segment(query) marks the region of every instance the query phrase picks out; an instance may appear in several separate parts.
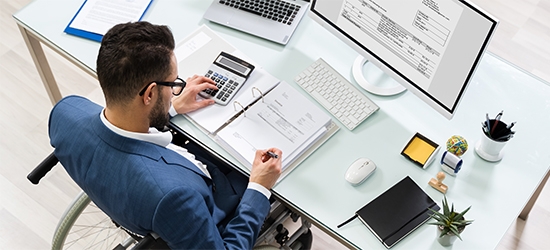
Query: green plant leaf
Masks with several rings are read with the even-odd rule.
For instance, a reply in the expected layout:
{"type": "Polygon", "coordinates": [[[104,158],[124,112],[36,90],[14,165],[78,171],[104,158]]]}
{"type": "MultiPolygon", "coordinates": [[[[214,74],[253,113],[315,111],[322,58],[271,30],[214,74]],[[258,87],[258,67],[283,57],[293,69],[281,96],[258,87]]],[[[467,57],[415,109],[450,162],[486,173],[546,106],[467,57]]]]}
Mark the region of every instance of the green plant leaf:
{"type": "Polygon", "coordinates": [[[462,220],[465,213],[466,213],[470,210],[471,206],[469,207],[465,210],[459,214],[457,220],[462,220]]]}
{"type": "Polygon", "coordinates": [[[446,197],[447,196],[444,196],[443,205],[443,214],[448,215],[449,213],[448,203],[446,197]]]}
{"type": "Polygon", "coordinates": [[[442,232],[439,237],[443,237],[444,236],[448,233],[449,233],[450,230],[448,228],[444,228],[442,231],[442,232]]]}
{"type": "Polygon", "coordinates": [[[434,214],[429,215],[433,218],[437,220],[443,220],[446,216],[442,214],[437,211],[434,210],[430,208],[428,209],[434,214]]]}

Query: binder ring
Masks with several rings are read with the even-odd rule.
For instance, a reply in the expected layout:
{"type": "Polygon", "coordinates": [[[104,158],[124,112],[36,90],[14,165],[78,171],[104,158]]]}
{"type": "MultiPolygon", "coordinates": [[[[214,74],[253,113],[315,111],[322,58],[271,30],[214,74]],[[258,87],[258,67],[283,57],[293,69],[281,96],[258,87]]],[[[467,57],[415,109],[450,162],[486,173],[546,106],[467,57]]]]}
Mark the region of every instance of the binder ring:
{"type": "Polygon", "coordinates": [[[255,97],[254,92],[254,90],[257,90],[260,94],[262,99],[262,103],[264,103],[264,96],[260,89],[256,88],[258,87],[253,87],[252,89],[252,93],[253,97],[255,97]]]}
{"type": "Polygon", "coordinates": [[[244,117],[246,117],[246,112],[243,106],[238,101],[234,101],[233,106],[234,106],[234,110],[237,111],[237,109],[236,105],[239,105],[241,107],[241,111],[243,112],[244,117]]]}

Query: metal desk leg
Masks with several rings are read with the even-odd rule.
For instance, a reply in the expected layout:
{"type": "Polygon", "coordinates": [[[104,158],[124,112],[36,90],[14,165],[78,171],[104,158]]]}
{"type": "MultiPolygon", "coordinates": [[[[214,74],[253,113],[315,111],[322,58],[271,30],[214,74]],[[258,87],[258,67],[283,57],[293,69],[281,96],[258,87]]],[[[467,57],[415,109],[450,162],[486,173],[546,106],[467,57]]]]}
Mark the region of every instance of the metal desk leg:
{"type": "Polygon", "coordinates": [[[27,46],[32,57],[35,65],[46,89],[48,95],[51,101],[54,106],[62,97],[60,91],[52,72],[39,40],[32,34],[22,26],[18,24],[18,26],[27,46]]]}
{"type": "Polygon", "coordinates": [[[550,175],[550,171],[549,169],[541,182],[527,203],[522,211],[518,217],[523,220],[526,220],[529,214],[537,199],[548,180],[550,175]]]}

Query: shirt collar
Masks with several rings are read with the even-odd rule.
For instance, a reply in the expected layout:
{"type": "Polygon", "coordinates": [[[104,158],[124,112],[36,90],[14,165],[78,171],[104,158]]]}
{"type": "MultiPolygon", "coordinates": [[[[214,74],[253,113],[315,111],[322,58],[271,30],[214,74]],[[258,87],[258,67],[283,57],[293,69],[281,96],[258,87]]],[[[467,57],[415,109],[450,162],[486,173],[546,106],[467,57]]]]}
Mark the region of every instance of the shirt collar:
{"type": "Polygon", "coordinates": [[[100,114],[101,120],[105,126],[115,133],[121,136],[134,139],[148,142],[164,147],[168,146],[172,140],[172,135],[169,131],[165,132],[159,132],[156,128],[150,127],[148,133],[141,133],[128,131],[117,127],[107,120],[104,114],[105,108],[100,114]]]}

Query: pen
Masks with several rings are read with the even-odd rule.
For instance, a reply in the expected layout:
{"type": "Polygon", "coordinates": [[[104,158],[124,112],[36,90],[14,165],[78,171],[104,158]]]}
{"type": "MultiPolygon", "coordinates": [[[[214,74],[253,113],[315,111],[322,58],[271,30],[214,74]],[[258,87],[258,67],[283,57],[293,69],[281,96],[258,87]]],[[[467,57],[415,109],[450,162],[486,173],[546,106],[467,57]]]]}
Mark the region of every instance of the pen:
{"type": "Polygon", "coordinates": [[[491,129],[491,134],[493,133],[495,128],[496,128],[497,125],[500,120],[501,117],[503,113],[503,109],[501,112],[496,115],[495,119],[495,123],[494,123],[492,128],[491,129]]]}
{"type": "Polygon", "coordinates": [[[506,127],[507,129],[511,129],[515,124],[517,122],[513,122],[506,127]]]}
{"type": "Polygon", "coordinates": [[[273,158],[277,159],[278,157],[278,155],[270,151],[267,151],[267,154],[272,158],[273,158]]]}
{"type": "Polygon", "coordinates": [[[507,141],[511,139],[512,137],[513,139],[513,134],[508,134],[510,135],[505,135],[500,137],[494,140],[499,141],[507,141]]]}
{"type": "Polygon", "coordinates": [[[511,131],[511,132],[505,135],[501,136],[500,137],[495,139],[497,141],[507,141],[512,138],[513,138],[513,137],[515,133],[515,131],[511,131]]]}
{"type": "Polygon", "coordinates": [[[485,122],[481,122],[483,131],[487,134],[488,130],[485,122]]]}
{"type": "Polygon", "coordinates": [[[491,135],[489,130],[490,126],[490,120],[487,112],[486,114],[486,122],[485,120],[486,127],[486,131],[485,131],[488,136],[491,137],[491,135]]]}

